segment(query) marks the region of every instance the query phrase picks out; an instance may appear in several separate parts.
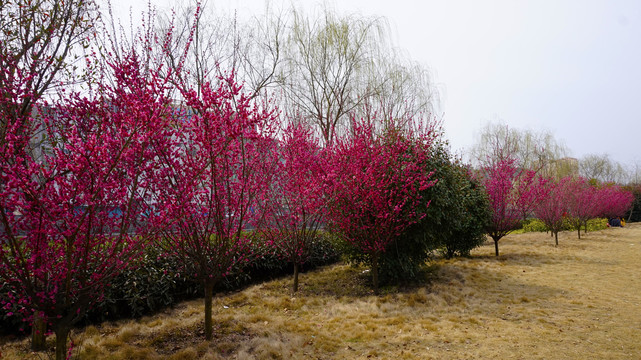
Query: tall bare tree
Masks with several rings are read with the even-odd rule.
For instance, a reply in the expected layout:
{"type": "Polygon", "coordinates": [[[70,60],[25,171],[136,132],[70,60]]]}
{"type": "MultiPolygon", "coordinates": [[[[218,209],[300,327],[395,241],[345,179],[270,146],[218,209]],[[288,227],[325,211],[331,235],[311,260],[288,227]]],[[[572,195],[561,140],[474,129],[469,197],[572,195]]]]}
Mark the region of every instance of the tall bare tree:
{"type": "Polygon", "coordinates": [[[567,156],[568,152],[567,147],[561,142],[557,141],[551,132],[546,130],[537,132],[512,128],[504,124],[489,122],[481,130],[477,141],[470,151],[470,156],[475,163],[482,166],[491,163],[503,161],[507,157],[515,159],[518,167],[525,169],[543,169],[558,160],[567,156]]]}
{"type": "Polygon", "coordinates": [[[288,106],[296,110],[308,121],[318,127],[322,139],[327,143],[331,143],[346,124],[350,113],[354,111],[376,87],[368,83],[370,79],[369,70],[374,63],[379,50],[379,46],[384,34],[384,24],[382,19],[375,18],[339,17],[328,8],[324,8],[323,13],[315,21],[302,12],[294,8],[292,12],[293,21],[288,34],[285,65],[280,74],[279,80],[288,102],[288,106]]]}
{"type": "Polygon", "coordinates": [[[581,158],[579,162],[579,172],[584,178],[596,180],[600,182],[605,182],[624,183],[628,177],[628,173],[622,164],[610,158],[609,154],[590,154],[581,158]]]}
{"type": "Polygon", "coordinates": [[[425,66],[413,61],[396,50],[389,49],[377,57],[368,69],[369,78],[365,83],[372,88],[362,93],[370,96],[365,96],[362,103],[358,108],[357,116],[370,120],[381,119],[388,121],[394,121],[402,125],[409,123],[411,119],[432,117],[438,105],[439,97],[438,92],[433,83],[430,72],[425,66]]]}
{"type": "Polygon", "coordinates": [[[168,14],[160,14],[159,30],[166,33],[173,26],[173,36],[166,51],[168,67],[175,70],[180,69],[178,73],[180,81],[199,91],[206,82],[216,83],[220,77],[226,77],[233,72],[236,79],[244,84],[244,91],[250,93],[254,97],[265,94],[266,89],[275,84],[275,75],[282,58],[282,42],[285,26],[285,18],[273,13],[270,7],[266,7],[266,15],[253,17],[247,20],[240,19],[236,13],[219,12],[212,4],[206,2],[178,7],[170,19],[168,14]],[[188,42],[192,42],[187,53],[184,52],[188,42]]]}
{"type": "MultiPolygon", "coordinates": [[[[395,121],[431,114],[439,97],[427,68],[413,61],[391,45],[389,28],[383,17],[341,16],[325,5],[318,13],[307,13],[295,7],[285,11],[277,10],[267,5],[264,14],[246,20],[235,13],[218,12],[211,4],[203,3],[197,10],[198,5],[183,7],[176,11],[174,37],[169,45],[169,68],[178,68],[184,64],[183,79],[197,89],[205,82],[215,82],[222,74],[233,72],[236,79],[244,85],[244,91],[277,103],[286,117],[314,125],[318,136],[328,143],[334,139],[337,133],[347,130],[352,116],[395,121]],[[183,54],[184,45],[190,38],[193,42],[187,54],[183,54]],[[194,13],[198,13],[195,28],[192,22],[194,13]]],[[[172,22],[166,19],[160,23],[164,33],[172,22]]]]}

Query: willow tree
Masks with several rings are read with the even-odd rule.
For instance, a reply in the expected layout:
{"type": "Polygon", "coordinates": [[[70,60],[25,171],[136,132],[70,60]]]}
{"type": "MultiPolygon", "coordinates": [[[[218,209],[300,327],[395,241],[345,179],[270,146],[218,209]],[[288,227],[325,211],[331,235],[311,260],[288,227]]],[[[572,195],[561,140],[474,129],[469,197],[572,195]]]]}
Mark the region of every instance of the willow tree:
{"type": "Polygon", "coordinates": [[[309,15],[295,8],[291,10],[291,23],[287,29],[287,37],[283,49],[283,65],[277,78],[284,95],[281,107],[290,113],[294,112],[316,127],[321,139],[328,144],[350,129],[350,117],[355,116],[376,122],[376,127],[381,126],[383,120],[404,118],[416,120],[420,113],[431,114],[437,98],[428,70],[421,65],[409,60],[391,46],[389,27],[383,17],[341,16],[325,6],[319,16],[309,15]]]}
{"type": "Polygon", "coordinates": [[[231,72],[238,81],[243,83],[244,90],[253,98],[264,95],[268,88],[276,86],[276,74],[282,61],[282,46],[285,29],[285,18],[272,12],[268,6],[266,14],[242,20],[236,13],[228,13],[217,10],[211,3],[201,2],[194,5],[177,5],[174,15],[159,12],[158,32],[172,32],[173,37],[164,53],[168,68],[185,70],[177,73],[181,86],[188,86],[199,92],[204,84],[217,82],[220,77],[227,77],[231,72]]]}
{"type": "Polygon", "coordinates": [[[378,128],[389,119],[416,119],[433,112],[438,96],[428,69],[423,65],[413,61],[395,48],[390,40],[390,30],[383,17],[343,16],[325,6],[319,12],[307,13],[295,7],[280,11],[267,5],[263,14],[246,19],[236,14],[216,11],[209,5],[203,5],[199,10],[195,28],[191,26],[195,7],[186,7],[178,10],[175,29],[162,25],[162,32],[173,31],[174,35],[167,60],[169,67],[185,67],[183,82],[198,90],[206,81],[215,82],[217,77],[232,73],[251,95],[276,102],[288,121],[303,121],[314,127],[316,134],[326,143],[331,143],[337,135],[350,128],[350,116],[366,118],[378,128]],[[183,65],[179,63],[187,41],[192,41],[183,65]]]}
{"type": "MultiPolygon", "coordinates": [[[[559,166],[550,166],[567,155],[568,151],[566,146],[561,142],[556,140],[551,132],[545,130],[537,132],[515,128],[499,123],[488,123],[480,130],[477,141],[470,151],[471,160],[481,167],[491,166],[495,163],[507,161],[515,161],[516,166],[526,169],[541,170],[557,169],[559,166]]],[[[556,176],[558,174],[548,174],[556,176]]]]}

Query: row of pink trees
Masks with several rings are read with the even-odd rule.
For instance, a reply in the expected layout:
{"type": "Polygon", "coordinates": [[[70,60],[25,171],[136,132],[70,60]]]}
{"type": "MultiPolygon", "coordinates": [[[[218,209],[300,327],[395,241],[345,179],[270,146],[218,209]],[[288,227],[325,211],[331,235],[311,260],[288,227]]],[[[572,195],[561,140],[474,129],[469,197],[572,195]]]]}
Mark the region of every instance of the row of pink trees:
{"type": "Polygon", "coordinates": [[[614,184],[605,184],[598,186],[582,178],[567,177],[557,180],[540,176],[537,171],[518,168],[514,160],[505,157],[483,168],[480,175],[488,195],[492,216],[486,230],[495,243],[495,255],[499,255],[498,244],[499,240],[510,232],[520,227],[523,221],[532,216],[541,220],[555,236],[555,240],[558,246],[558,233],[567,222],[576,229],[580,238],[580,230],[582,226],[587,230],[587,220],[599,217],[613,218],[623,216],[630,207],[634,199],[631,193],[614,184]]]}
{"type": "Polygon", "coordinates": [[[558,232],[563,229],[566,223],[575,228],[579,239],[581,235],[580,229],[584,225],[586,233],[588,220],[601,217],[610,218],[623,216],[629,209],[634,199],[631,193],[614,184],[595,185],[582,178],[565,177],[557,180],[547,179],[541,182],[541,195],[534,209],[534,216],[542,221],[555,236],[555,244],[558,245],[558,232]]]}
{"type": "Polygon", "coordinates": [[[594,184],[582,178],[564,178],[559,181],[559,186],[564,188],[563,200],[567,208],[567,217],[569,222],[577,231],[578,239],[581,235],[580,230],[583,225],[586,233],[588,220],[599,217],[611,218],[616,217],[623,217],[632,204],[634,198],[632,194],[615,184],[594,184]]]}
{"type": "Polygon", "coordinates": [[[202,78],[199,88],[189,88],[182,66],[195,27],[185,48],[171,56],[172,32],[156,35],[151,10],[141,30],[130,41],[104,30],[99,55],[85,55],[84,91],[78,94],[66,89],[58,93],[59,100],[47,106],[41,97],[65,65],[65,58],[74,44],[88,45],[101,30],[88,17],[95,3],[54,1],[35,4],[20,1],[1,5],[2,13],[12,20],[3,27],[0,78],[0,158],[0,278],[18,294],[7,305],[20,304],[27,316],[45,320],[56,334],[56,358],[65,358],[69,329],[97,301],[112,279],[137,259],[145,246],[154,245],[181,257],[205,291],[205,335],[212,338],[211,305],[213,287],[233,268],[249,261],[251,234],[262,233],[294,264],[294,291],[300,264],[305,262],[310,245],[322,226],[331,226],[373,258],[374,283],[377,287],[376,259],[399,233],[423,216],[415,210],[422,191],[433,184],[430,171],[423,166],[435,134],[432,128],[411,131],[391,124],[384,134],[375,134],[373,128],[355,119],[354,132],[323,149],[305,126],[288,126],[276,135],[276,113],[269,110],[269,104],[255,104],[231,76],[209,82],[202,78]],[[54,25],[59,10],[67,16],[54,25]],[[42,109],[38,115],[31,112],[35,103],[42,109]],[[14,15],[28,9],[33,16],[14,15]]]}
{"type": "MultiPolygon", "coordinates": [[[[153,244],[181,257],[205,290],[205,336],[212,338],[211,308],[213,287],[234,267],[249,261],[251,235],[260,232],[272,234],[270,245],[279,247],[294,265],[295,283],[299,265],[305,262],[309,245],[321,226],[330,224],[351,242],[373,257],[374,284],[377,288],[376,259],[403,230],[423,216],[415,210],[422,191],[433,184],[430,171],[423,166],[434,136],[433,128],[412,131],[391,126],[384,134],[375,134],[372,128],[356,120],[353,132],[329,148],[321,149],[309,129],[302,126],[285,127],[279,140],[275,130],[276,115],[264,104],[255,104],[229,76],[195,90],[182,85],[179,75],[163,71],[162,62],[151,62],[133,47],[117,49],[105,63],[88,56],[99,76],[84,95],[68,92],[35,116],[12,117],[3,112],[4,133],[0,149],[3,161],[0,165],[0,200],[2,227],[0,237],[0,276],[18,295],[10,302],[22,305],[26,315],[45,319],[56,335],[56,359],[65,358],[69,330],[100,297],[110,281],[138,258],[144,247],[153,244]],[[169,94],[180,94],[184,105],[176,106],[169,94]]],[[[3,109],[10,108],[26,96],[18,83],[3,83],[3,109]]],[[[144,38],[142,42],[158,41],[144,38]]]]}

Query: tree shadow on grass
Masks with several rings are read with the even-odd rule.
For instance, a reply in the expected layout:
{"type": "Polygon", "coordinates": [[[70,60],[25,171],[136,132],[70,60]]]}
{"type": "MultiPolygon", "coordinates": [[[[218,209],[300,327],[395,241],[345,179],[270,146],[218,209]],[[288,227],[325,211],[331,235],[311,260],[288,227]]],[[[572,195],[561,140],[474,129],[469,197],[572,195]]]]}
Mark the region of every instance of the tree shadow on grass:
{"type": "MultiPolygon", "coordinates": [[[[496,260],[492,258],[475,257],[465,259],[462,263],[452,259],[445,263],[431,263],[425,267],[419,280],[407,284],[382,286],[377,296],[381,298],[392,296],[412,296],[417,293],[434,293],[438,295],[447,294],[448,302],[454,298],[469,296],[470,288],[481,297],[483,292],[511,293],[516,302],[527,301],[534,294],[544,294],[549,297],[559,294],[562,290],[523,282],[497,270],[475,266],[473,261],[496,260]]],[[[308,273],[301,277],[299,292],[291,296],[308,298],[319,297],[343,298],[350,301],[369,297],[375,295],[372,289],[370,273],[366,267],[341,264],[325,267],[308,273]]],[[[276,294],[291,294],[291,279],[281,279],[264,285],[263,289],[276,294]]],[[[534,266],[542,265],[546,259],[545,255],[536,261],[534,266]]],[[[497,261],[507,261],[511,258],[507,257],[497,261]]]]}

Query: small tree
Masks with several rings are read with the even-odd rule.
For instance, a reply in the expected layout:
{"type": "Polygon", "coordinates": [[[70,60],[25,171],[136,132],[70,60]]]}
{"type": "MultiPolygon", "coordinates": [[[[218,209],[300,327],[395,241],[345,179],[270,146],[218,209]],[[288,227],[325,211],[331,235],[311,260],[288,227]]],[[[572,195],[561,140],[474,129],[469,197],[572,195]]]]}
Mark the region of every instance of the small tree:
{"type": "Polygon", "coordinates": [[[577,230],[577,235],[580,240],[580,235],[581,227],[589,220],[594,217],[598,208],[598,200],[596,190],[585,178],[569,178],[566,182],[565,201],[568,207],[568,221],[573,228],[577,230]]]}
{"type": "Polygon", "coordinates": [[[246,231],[249,224],[258,225],[261,214],[256,211],[259,192],[268,185],[274,168],[273,143],[269,136],[271,132],[272,114],[259,108],[249,97],[241,93],[241,87],[230,77],[221,79],[216,88],[206,82],[199,93],[191,89],[181,89],[187,107],[177,112],[172,146],[166,146],[162,141],[155,149],[164,168],[159,174],[160,186],[157,191],[159,206],[163,208],[159,219],[172,219],[159,245],[183,258],[185,263],[193,267],[196,279],[203,284],[205,295],[205,336],[209,341],[213,336],[212,309],[213,288],[234,268],[248,261],[250,243],[253,232],[246,231]]]}
{"type": "Polygon", "coordinates": [[[266,188],[265,197],[263,201],[266,220],[264,235],[283,257],[294,265],[293,293],[298,291],[298,277],[300,268],[308,259],[313,242],[317,240],[320,227],[324,225],[326,202],[324,195],[326,160],[324,151],[313,137],[312,130],[300,123],[290,125],[285,129],[282,140],[278,146],[278,152],[279,161],[272,184],[266,188]]]}
{"type": "Polygon", "coordinates": [[[565,202],[567,187],[564,185],[568,178],[564,178],[557,182],[550,180],[541,183],[542,194],[534,210],[535,216],[542,221],[555,237],[555,245],[558,246],[558,232],[562,230],[567,212],[567,206],[565,202]]]}
{"type": "Polygon", "coordinates": [[[514,164],[514,160],[506,159],[494,163],[491,168],[484,168],[483,183],[488,195],[491,213],[491,219],[487,228],[487,232],[493,240],[495,244],[495,255],[499,257],[499,252],[498,243],[501,238],[518,228],[522,220],[522,213],[520,208],[521,202],[515,191],[515,183],[518,178],[519,172],[514,164]]]}
{"type": "Polygon", "coordinates": [[[628,211],[625,215],[628,222],[639,221],[641,217],[640,216],[639,208],[641,207],[641,185],[637,184],[629,184],[623,188],[628,191],[633,196],[633,200],[628,211]]]}
{"type": "Polygon", "coordinates": [[[367,255],[371,261],[373,286],[378,291],[378,261],[391,243],[411,225],[426,215],[418,210],[423,191],[434,184],[430,172],[426,172],[423,165],[427,161],[434,134],[431,128],[421,132],[400,129],[393,124],[380,136],[375,135],[372,126],[360,121],[354,121],[352,135],[339,140],[335,146],[330,173],[331,184],[330,193],[331,204],[328,213],[331,224],[347,241],[367,255]]]}

